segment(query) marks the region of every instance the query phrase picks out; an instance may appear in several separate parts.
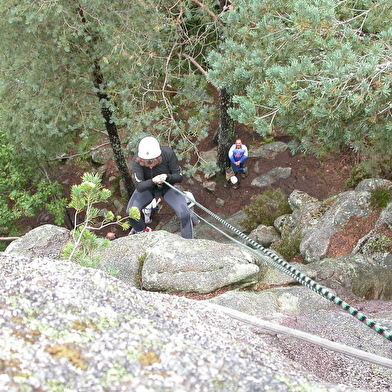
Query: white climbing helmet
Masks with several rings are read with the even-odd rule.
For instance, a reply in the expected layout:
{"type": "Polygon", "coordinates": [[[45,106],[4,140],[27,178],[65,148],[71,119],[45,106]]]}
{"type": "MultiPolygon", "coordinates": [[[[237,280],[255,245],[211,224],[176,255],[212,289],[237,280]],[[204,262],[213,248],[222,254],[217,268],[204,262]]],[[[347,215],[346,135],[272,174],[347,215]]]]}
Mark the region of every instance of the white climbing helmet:
{"type": "Polygon", "coordinates": [[[158,140],[153,137],[148,136],[142,139],[139,144],[138,149],[138,154],[139,158],[144,159],[153,159],[158,157],[161,155],[161,151],[160,146],[158,140]]]}
{"type": "Polygon", "coordinates": [[[231,183],[234,185],[238,183],[238,178],[235,176],[231,176],[230,179],[231,183]]]}

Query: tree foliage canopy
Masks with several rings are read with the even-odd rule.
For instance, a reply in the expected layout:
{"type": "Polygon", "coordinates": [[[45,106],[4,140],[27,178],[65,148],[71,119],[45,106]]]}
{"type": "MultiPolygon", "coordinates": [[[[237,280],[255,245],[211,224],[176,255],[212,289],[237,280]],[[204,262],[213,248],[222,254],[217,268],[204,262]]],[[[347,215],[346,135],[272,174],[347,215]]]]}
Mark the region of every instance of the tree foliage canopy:
{"type": "Polygon", "coordinates": [[[300,143],[297,148],[303,151],[311,151],[320,154],[326,150],[345,146],[360,152],[373,145],[384,152],[391,144],[391,114],[392,60],[391,56],[392,20],[392,3],[387,0],[372,1],[368,0],[289,0],[237,0],[232,2],[231,11],[224,14],[226,25],[226,37],[219,49],[210,54],[211,69],[208,78],[220,87],[229,89],[237,106],[230,112],[234,119],[253,128],[262,135],[272,134],[280,128],[283,133],[295,136],[300,143]]]}
{"type": "MultiPolygon", "coordinates": [[[[1,211],[5,223],[14,217],[10,211],[24,198],[12,198],[11,191],[34,195],[32,184],[45,177],[48,188],[57,184],[46,169],[47,163],[71,151],[83,153],[104,140],[105,128],[101,110],[107,108],[124,144],[132,152],[145,132],[158,136],[165,144],[174,145],[180,156],[185,157],[208,133],[211,119],[218,114],[211,92],[211,85],[233,96],[234,107],[229,111],[232,118],[264,136],[282,133],[292,135],[297,142],[292,150],[323,154],[329,149],[348,147],[355,151],[365,152],[372,148],[380,155],[387,153],[391,142],[392,32],[392,5],[390,0],[236,0],[224,2],[213,0],[136,0],[132,1],[74,0],[50,1],[10,0],[0,4],[1,41],[0,100],[1,135],[0,160],[6,164],[0,189],[7,210],[1,211]]],[[[41,189],[43,198],[31,199],[31,211],[48,197],[41,189]]]]}
{"type": "MultiPolygon", "coordinates": [[[[42,173],[39,168],[56,158],[74,152],[83,153],[102,140],[105,129],[102,108],[111,112],[111,120],[120,132],[123,143],[133,152],[144,132],[156,135],[165,143],[176,143],[177,152],[185,154],[195,147],[195,141],[206,136],[214,113],[211,96],[206,88],[207,82],[198,67],[206,67],[206,50],[217,41],[216,21],[192,1],[176,2],[144,0],[124,1],[80,0],[48,1],[11,0],[0,5],[2,39],[0,45],[2,67],[0,71],[0,86],[2,130],[8,137],[8,144],[0,153],[6,159],[9,149],[17,148],[36,175],[42,173]],[[95,83],[98,69],[99,83],[95,83]]],[[[19,171],[16,161],[13,169],[19,171]]],[[[23,173],[16,174],[23,178],[23,173]]]]}
{"type": "Polygon", "coordinates": [[[180,142],[180,150],[188,136],[193,137],[205,136],[207,128],[204,124],[211,118],[211,98],[206,91],[206,82],[197,69],[191,65],[186,56],[190,56],[204,66],[205,48],[216,40],[216,33],[209,18],[191,3],[144,0],[129,2],[118,0],[109,2],[100,0],[60,1],[44,1],[12,0],[0,6],[2,37],[1,50],[3,67],[1,76],[0,95],[5,103],[1,111],[2,118],[22,147],[44,156],[60,155],[78,140],[85,139],[87,144],[93,145],[97,140],[93,131],[103,131],[100,105],[106,105],[113,113],[112,119],[123,132],[124,142],[134,139],[138,140],[144,130],[161,135],[168,143],[177,137],[180,142]],[[110,99],[106,102],[98,102],[92,76],[94,68],[98,65],[104,78],[99,88],[103,89],[110,99]]]}

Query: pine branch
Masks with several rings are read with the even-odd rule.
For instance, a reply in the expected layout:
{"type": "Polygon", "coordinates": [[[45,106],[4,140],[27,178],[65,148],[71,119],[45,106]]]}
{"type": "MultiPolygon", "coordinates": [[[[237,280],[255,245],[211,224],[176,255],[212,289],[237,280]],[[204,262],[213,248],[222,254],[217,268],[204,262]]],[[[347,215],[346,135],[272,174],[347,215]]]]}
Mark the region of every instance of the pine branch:
{"type": "Polygon", "coordinates": [[[184,53],[180,53],[179,56],[185,57],[187,59],[199,69],[201,73],[205,76],[207,75],[207,71],[192,57],[184,53]]]}
{"type": "Polygon", "coordinates": [[[197,0],[193,0],[191,1],[202,9],[206,10],[206,12],[215,20],[213,21],[218,21],[219,19],[219,17],[214,13],[204,4],[197,0]]]}

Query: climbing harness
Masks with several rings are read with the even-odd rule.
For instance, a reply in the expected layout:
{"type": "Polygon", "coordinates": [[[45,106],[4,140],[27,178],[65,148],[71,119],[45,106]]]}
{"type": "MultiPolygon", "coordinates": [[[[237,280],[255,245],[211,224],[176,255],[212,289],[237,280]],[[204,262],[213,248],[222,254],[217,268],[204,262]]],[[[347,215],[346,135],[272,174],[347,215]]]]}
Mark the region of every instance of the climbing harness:
{"type": "MultiPolygon", "coordinates": [[[[329,289],[325,288],[302,273],[294,267],[278,256],[273,252],[259,244],[211,211],[193,199],[193,203],[232,231],[240,237],[244,239],[261,252],[258,252],[233,238],[198,215],[198,217],[231,240],[235,242],[249,251],[256,254],[269,264],[290,276],[297,281],[338,306],[379,334],[383,336],[390,341],[392,341],[392,331],[369,318],[358,310],[337,296],[329,292],[329,289]]],[[[165,184],[180,193],[190,201],[189,197],[176,187],[164,181],[165,184]]]]}

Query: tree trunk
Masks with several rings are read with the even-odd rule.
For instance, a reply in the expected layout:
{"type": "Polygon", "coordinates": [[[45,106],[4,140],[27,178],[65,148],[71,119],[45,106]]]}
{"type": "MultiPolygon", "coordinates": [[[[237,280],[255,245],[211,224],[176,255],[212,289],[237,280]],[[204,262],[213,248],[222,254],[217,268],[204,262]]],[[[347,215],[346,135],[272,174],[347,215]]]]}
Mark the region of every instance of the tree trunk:
{"type": "MultiPolygon", "coordinates": [[[[135,188],[122,150],[121,143],[118,133],[116,124],[111,120],[112,112],[109,107],[110,98],[106,92],[105,94],[105,85],[104,76],[100,67],[97,59],[95,59],[93,65],[93,80],[94,86],[97,90],[97,96],[101,105],[101,113],[105,121],[105,125],[114,155],[115,162],[121,178],[124,184],[129,199],[130,198],[135,188]]],[[[86,20],[83,8],[78,6],[77,10],[83,24],[86,20]]],[[[86,34],[91,35],[92,41],[90,42],[95,42],[98,38],[98,34],[94,34],[91,30],[86,30],[86,34]]],[[[94,53],[92,46],[91,49],[91,53],[94,53]]],[[[93,54],[91,58],[94,58],[93,54]]]]}
{"type": "Polygon", "coordinates": [[[97,95],[101,105],[101,113],[105,120],[105,125],[114,155],[115,162],[126,190],[128,197],[130,198],[135,188],[124,156],[116,125],[111,119],[112,113],[108,106],[110,99],[107,94],[103,92],[104,78],[100,67],[97,60],[95,61],[93,74],[94,80],[94,85],[98,91],[97,95]]]}
{"type": "Polygon", "coordinates": [[[235,135],[235,125],[233,121],[228,114],[228,110],[232,105],[232,98],[230,94],[223,88],[220,92],[220,120],[218,136],[218,165],[222,172],[225,170],[229,163],[228,154],[229,149],[233,143],[235,135]]]}
{"type": "MultiPolygon", "coordinates": [[[[235,124],[228,114],[228,109],[232,107],[232,97],[225,88],[220,91],[220,121],[218,133],[218,153],[217,162],[218,166],[222,172],[224,172],[229,163],[228,155],[228,151],[232,144],[235,136],[235,124]]],[[[226,0],[220,0],[220,11],[223,12],[227,11],[230,1],[226,0]]]]}

